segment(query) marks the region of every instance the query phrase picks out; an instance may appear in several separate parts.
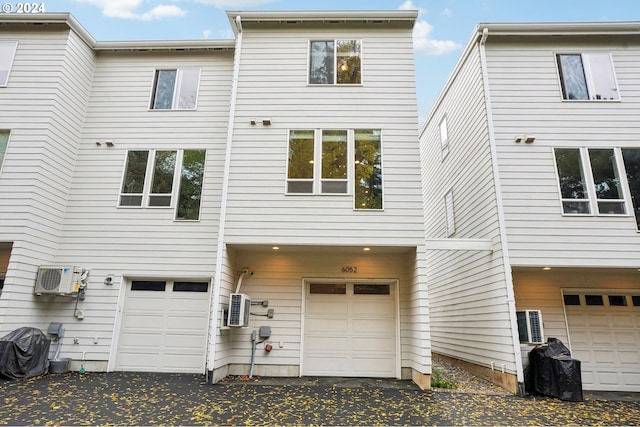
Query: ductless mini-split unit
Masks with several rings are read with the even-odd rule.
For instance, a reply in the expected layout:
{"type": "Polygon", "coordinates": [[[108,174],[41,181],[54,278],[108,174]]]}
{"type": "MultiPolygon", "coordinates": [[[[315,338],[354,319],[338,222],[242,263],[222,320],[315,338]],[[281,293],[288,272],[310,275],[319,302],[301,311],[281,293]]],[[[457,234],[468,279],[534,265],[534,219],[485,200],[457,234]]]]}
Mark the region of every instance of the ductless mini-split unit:
{"type": "Polygon", "coordinates": [[[230,327],[245,327],[249,325],[249,321],[251,304],[251,301],[248,295],[237,293],[232,293],[230,296],[227,325],[230,327]]]}
{"type": "Polygon", "coordinates": [[[79,290],[85,287],[88,270],[76,266],[68,265],[47,265],[39,267],[33,292],[37,295],[48,295],[77,296],[79,290]]]}

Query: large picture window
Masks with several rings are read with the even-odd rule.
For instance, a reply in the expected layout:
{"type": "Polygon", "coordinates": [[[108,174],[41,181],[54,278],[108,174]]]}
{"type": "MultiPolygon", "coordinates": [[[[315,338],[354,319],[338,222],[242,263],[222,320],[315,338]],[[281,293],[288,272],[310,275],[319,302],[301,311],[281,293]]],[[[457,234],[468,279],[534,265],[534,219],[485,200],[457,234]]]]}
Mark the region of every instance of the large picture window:
{"type": "Polygon", "coordinates": [[[601,215],[626,215],[627,211],[625,198],[620,177],[621,177],[618,156],[618,150],[611,148],[556,148],[554,152],[562,202],[563,214],[590,214],[594,211],[601,215]]]}
{"type": "Polygon", "coordinates": [[[205,150],[132,150],[127,153],[126,162],[119,200],[119,207],[143,207],[168,208],[176,206],[175,220],[199,220],[200,206],[205,160],[205,150]]]}
{"type": "Polygon", "coordinates": [[[153,91],[150,108],[157,110],[187,110],[196,109],[199,84],[200,69],[160,69],[155,72],[153,91]]]}
{"type": "Polygon", "coordinates": [[[562,89],[563,99],[568,100],[620,100],[611,55],[608,53],[573,53],[571,54],[557,54],[556,56],[562,89]]]}
{"type": "Polygon", "coordinates": [[[17,42],[13,41],[7,42],[3,40],[0,44],[0,87],[4,87],[7,86],[10,73],[13,63],[15,54],[17,47],[17,42]]]}
{"type": "Polygon", "coordinates": [[[349,187],[353,192],[355,209],[382,209],[382,196],[383,192],[382,179],[381,133],[380,129],[331,130],[290,130],[287,167],[287,194],[350,194],[349,187]]]}
{"type": "Polygon", "coordinates": [[[309,71],[308,80],[309,84],[327,85],[340,84],[361,84],[361,42],[358,40],[321,40],[319,41],[310,41],[309,52],[309,71]]]}

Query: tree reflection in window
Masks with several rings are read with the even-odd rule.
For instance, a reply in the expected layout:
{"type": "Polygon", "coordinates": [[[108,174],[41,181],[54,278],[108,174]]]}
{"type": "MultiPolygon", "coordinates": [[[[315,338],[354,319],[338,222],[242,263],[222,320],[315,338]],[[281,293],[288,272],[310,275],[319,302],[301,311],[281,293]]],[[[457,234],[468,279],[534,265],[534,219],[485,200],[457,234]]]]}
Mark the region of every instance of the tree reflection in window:
{"type": "Polygon", "coordinates": [[[383,191],[382,186],[381,143],[381,134],[380,130],[354,130],[354,137],[355,159],[355,209],[383,209],[382,198],[383,191]]]}
{"type": "Polygon", "coordinates": [[[204,171],[205,159],[205,150],[184,150],[181,174],[180,185],[176,215],[176,220],[198,220],[200,216],[200,210],[204,171]]]}

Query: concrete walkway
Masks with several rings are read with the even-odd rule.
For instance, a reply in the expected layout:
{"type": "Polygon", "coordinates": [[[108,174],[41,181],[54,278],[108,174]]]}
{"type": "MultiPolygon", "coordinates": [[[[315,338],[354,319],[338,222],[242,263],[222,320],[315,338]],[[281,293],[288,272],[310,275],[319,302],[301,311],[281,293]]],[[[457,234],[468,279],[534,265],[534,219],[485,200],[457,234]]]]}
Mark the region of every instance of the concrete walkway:
{"type": "Polygon", "coordinates": [[[19,381],[0,381],[0,395],[5,400],[0,409],[0,425],[309,425],[640,425],[640,407],[636,393],[617,400],[617,394],[609,394],[604,401],[596,394],[585,393],[585,402],[565,402],[552,398],[486,395],[443,391],[422,392],[410,381],[332,378],[272,379],[267,378],[249,379],[236,378],[214,385],[206,384],[202,375],[143,373],[87,373],[83,375],[74,373],[51,375],[19,381]]]}

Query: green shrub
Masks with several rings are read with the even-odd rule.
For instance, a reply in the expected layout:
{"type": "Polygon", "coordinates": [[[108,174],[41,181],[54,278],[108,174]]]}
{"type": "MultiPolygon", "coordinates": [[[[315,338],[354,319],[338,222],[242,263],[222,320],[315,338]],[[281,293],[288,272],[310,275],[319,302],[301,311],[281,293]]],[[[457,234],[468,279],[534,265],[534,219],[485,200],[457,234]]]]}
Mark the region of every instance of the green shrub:
{"type": "Polygon", "coordinates": [[[434,368],[432,372],[431,379],[431,387],[436,388],[453,389],[458,387],[455,382],[443,378],[442,374],[442,370],[438,368],[434,368]]]}

